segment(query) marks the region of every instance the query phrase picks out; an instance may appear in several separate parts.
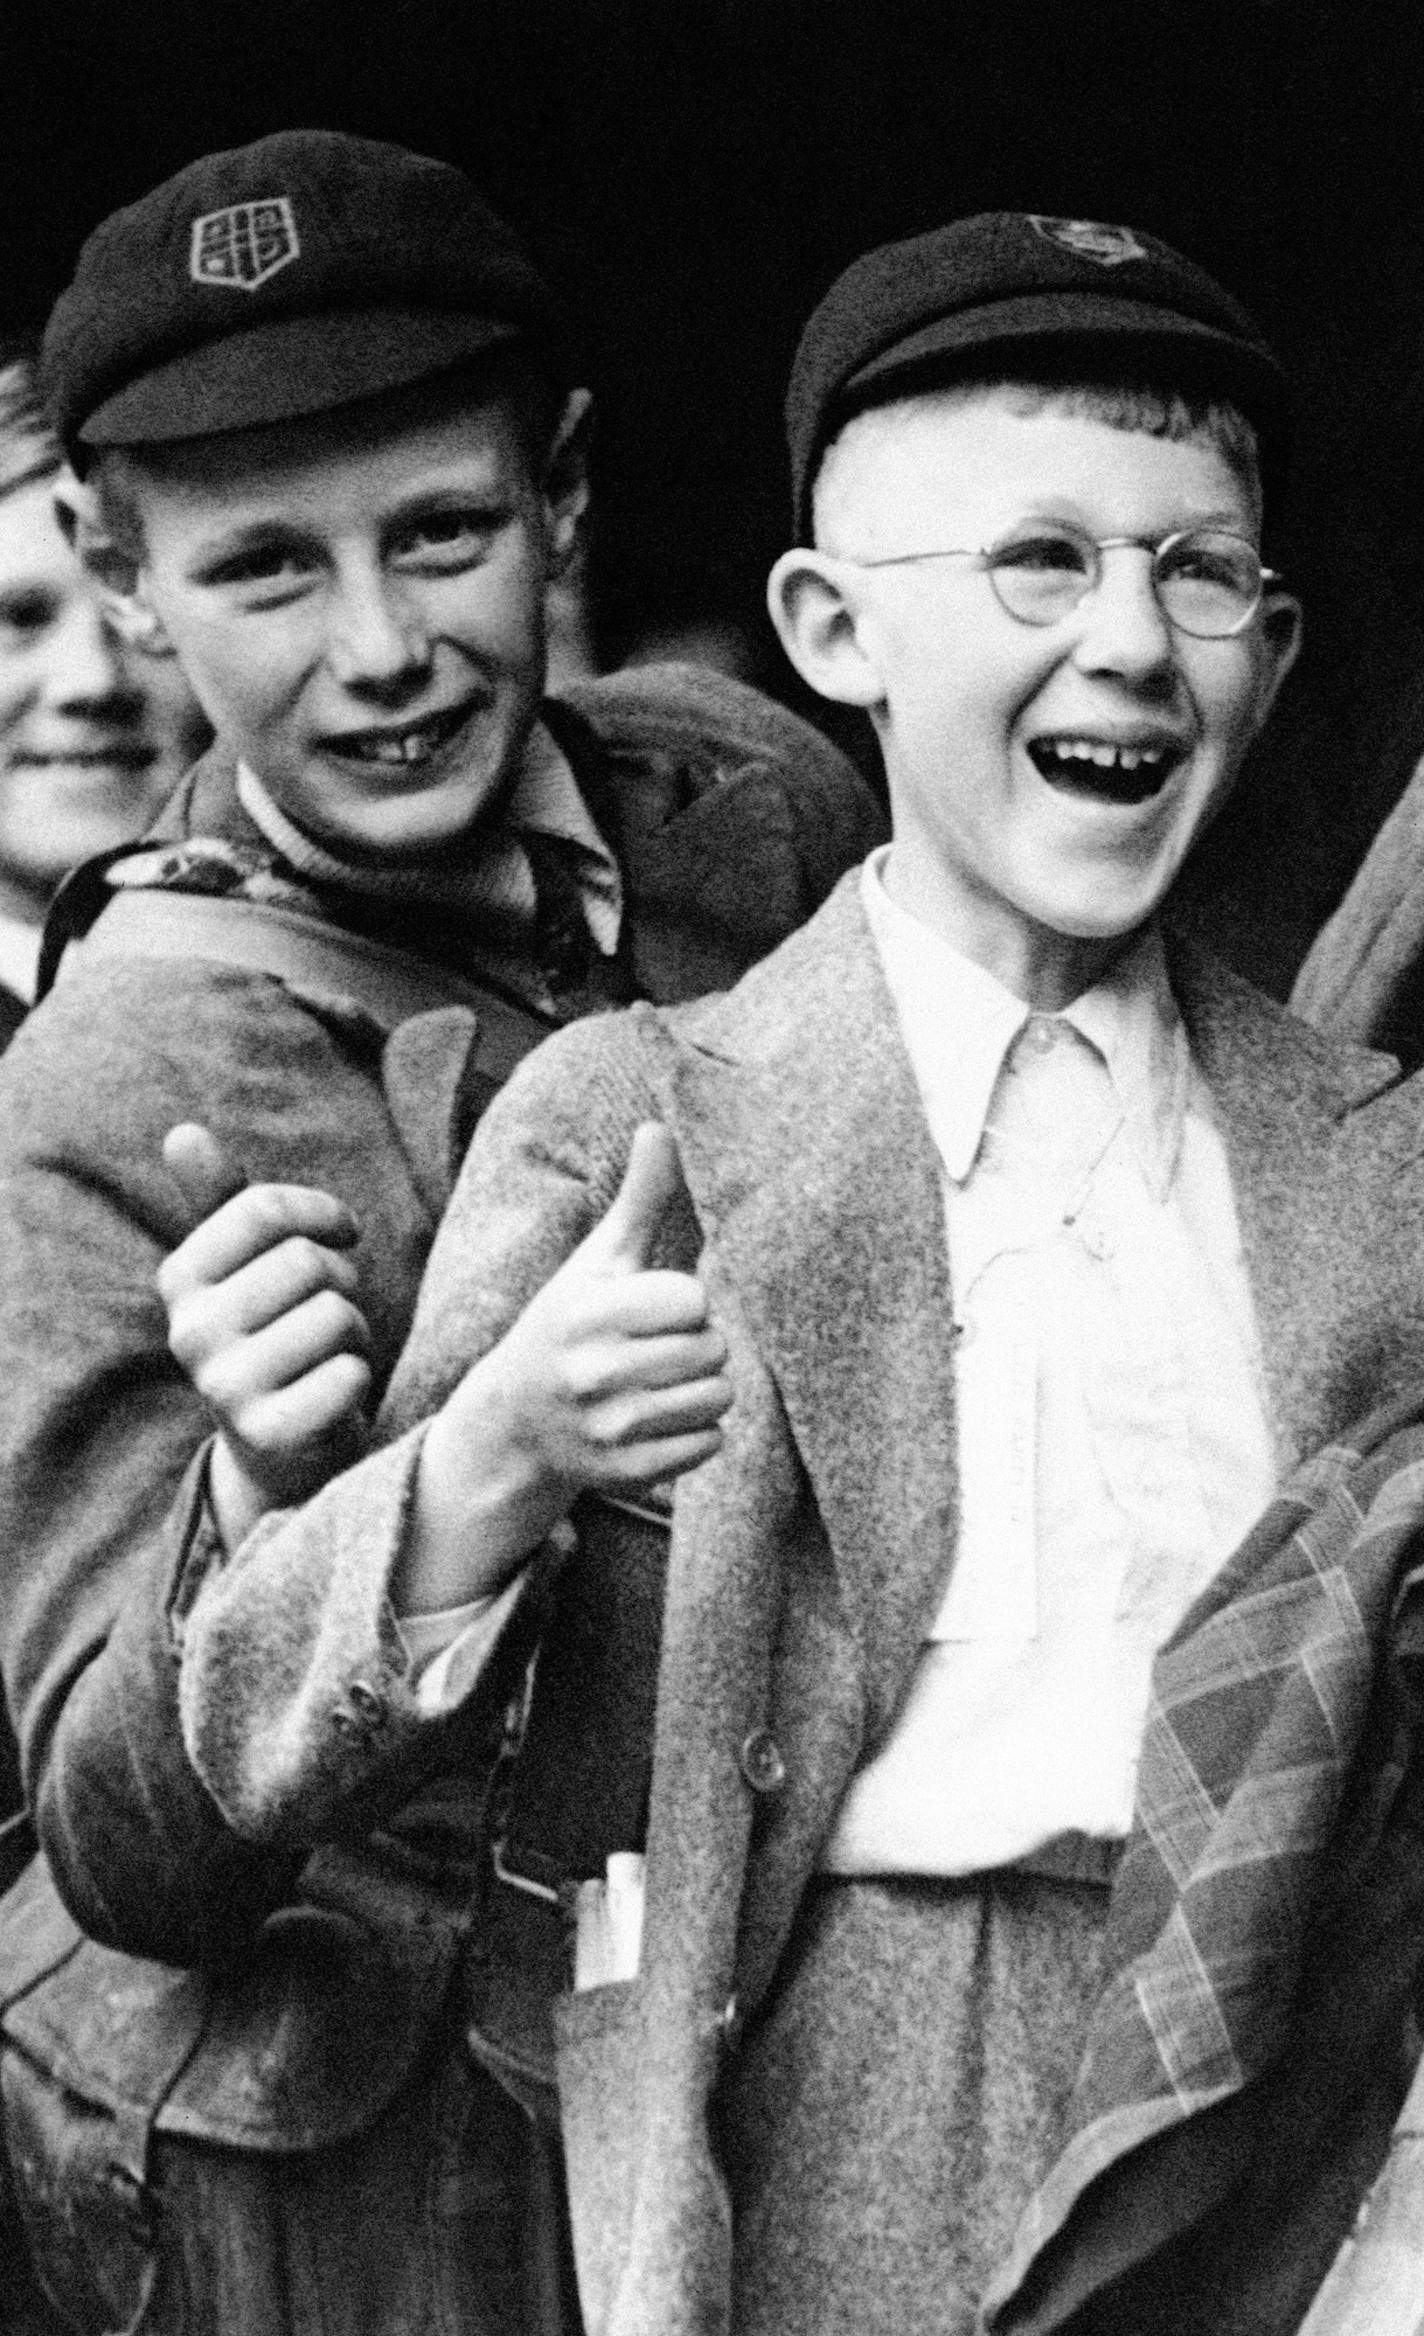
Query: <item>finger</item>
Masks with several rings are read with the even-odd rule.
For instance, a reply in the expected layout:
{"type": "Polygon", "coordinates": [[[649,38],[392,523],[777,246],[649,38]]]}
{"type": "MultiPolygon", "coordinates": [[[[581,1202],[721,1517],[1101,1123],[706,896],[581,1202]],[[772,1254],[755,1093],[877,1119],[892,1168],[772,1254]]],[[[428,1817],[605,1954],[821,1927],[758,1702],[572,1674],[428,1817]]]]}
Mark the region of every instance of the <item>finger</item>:
{"type": "Polygon", "coordinates": [[[316,1466],[326,1454],[346,1452],[363,1435],[372,1384],[370,1369],[357,1355],[344,1354],[329,1357],[286,1387],[257,1398],[244,1416],[241,1439],[244,1448],[264,1461],[269,1469],[284,1461],[295,1472],[305,1463],[316,1466]]]}
{"type": "Polygon", "coordinates": [[[620,1336],[583,1344],[569,1356],[566,1366],[567,1382],[575,1393],[589,1400],[636,1390],[648,1391],[695,1382],[721,1374],[726,1358],[725,1342],[718,1331],[710,1329],[688,1335],[647,1338],[620,1336]]]}
{"type": "Polygon", "coordinates": [[[583,1431],[591,1444],[604,1450],[618,1446],[631,1447],[655,1440],[708,1430],[716,1426],[733,1403],[732,1387],[725,1376],[719,1375],[676,1386],[609,1397],[589,1408],[584,1414],[583,1431]]]}
{"type": "Polygon", "coordinates": [[[287,1241],[304,1240],[327,1250],[350,1248],[359,1237],[358,1223],[342,1202],[318,1188],[291,1185],[261,1184],[246,1186],[206,1219],[171,1253],[158,1270],[158,1287],[170,1308],[187,1291],[219,1284],[265,1253],[275,1252],[287,1241]]]}
{"type": "Polygon", "coordinates": [[[195,1223],[209,1216],[244,1187],[248,1177],[239,1163],[229,1158],[210,1131],[197,1123],[182,1123],[170,1129],[162,1144],[162,1158],[190,1209],[195,1223]]]}
{"type": "Polygon", "coordinates": [[[199,1364],[191,1373],[200,1394],[235,1432],[247,1436],[246,1416],[252,1405],[269,1393],[280,1391],[333,1356],[348,1354],[365,1359],[371,1339],[364,1317],[349,1302],[330,1291],[321,1291],[251,1336],[226,1346],[199,1364]]]}
{"type": "Polygon", "coordinates": [[[296,1236],[215,1282],[199,1282],[188,1288],[179,1287],[176,1274],[168,1276],[169,1346],[187,1370],[232,1342],[252,1336],[322,1290],[332,1290],[355,1305],[361,1280],[351,1259],[306,1238],[296,1236]]]}
{"type": "Polygon", "coordinates": [[[586,1334],[606,1333],[638,1339],[700,1332],[709,1325],[709,1306],[703,1286],[695,1276],[664,1270],[648,1270],[590,1284],[588,1305],[582,1317],[586,1334]]]}
{"type": "Polygon", "coordinates": [[[641,1272],[650,1264],[667,1214],[686,1192],[681,1165],[673,1133],[660,1123],[649,1121],[636,1129],[622,1183],[612,1204],[586,1245],[605,1269],[627,1273],[641,1272]]]}
{"type": "Polygon", "coordinates": [[[721,1451],[725,1439],[721,1428],[715,1427],[688,1434],[653,1440],[605,1455],[600,1477],[608,1488],[646,1489],[698,1467],[721,1451]]]}

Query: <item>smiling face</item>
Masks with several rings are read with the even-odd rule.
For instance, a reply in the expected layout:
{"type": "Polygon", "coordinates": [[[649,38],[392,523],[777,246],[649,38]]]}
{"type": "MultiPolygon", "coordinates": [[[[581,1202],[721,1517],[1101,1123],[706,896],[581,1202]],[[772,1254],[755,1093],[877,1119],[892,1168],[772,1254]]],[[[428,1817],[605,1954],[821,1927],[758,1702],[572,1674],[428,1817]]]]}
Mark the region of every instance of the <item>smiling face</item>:
{"type": "Polygon", "coordinates": [[[984,572],[960,560],[875,568],[853,565],[928,547],[984,548],[1024,522],[1067,522],[1092,538],[1129,537],[1153,545],[1179,530],[1208,526],[1258,539],[1256,500],[1248,483],[1205,434],[1177,440],[1119,428],[1049,404],[1029,411],[1013,392],[982,391],[969,400],[924,398],[850,426],[818,503],[818,552],[786,555],[772,599],[789,649],[815,686],[868,707],[884,751],[895,835],[886,881],[903,904],[1034,1004],[1061,1004],[1097,978],[1119,945],[1157,910],[1197,837],[1224,801],[1294,651],[1295,605],[1277,595],[1238,637],[1200,640],[1173,629],[1155,600],[1149,552],[1135,543],[1104,553],[1100,584],[1066,617],[1042,628],[1017,621],[1001,606],[984,572]]]}
{"type": "Polygon", "coordinates": [[[127,841],[149,824],[189,758],[196,712],[185,690],[171,688],[177,668],[127,653],[105,620],[97,594],[61,531],[54,509],[55,477],[42,476],[0,496],[0,892],[13,912],[36,920],[53,885],[76,862],[127,841]]]}
{"type": "Polygon", "coordinates": [[[508,781],[542,695],[545,657],[544,595],[552,560],[568,546],[582,502],[582,471],[561,473],[561,488],[536,478],[511,400],[399,395],[317,417],[163,449],[125,471],[142,533],[133,602],[162,629],[216,728],[300,828],[356,857],[415,857],[436,851],[469,829],[508,781]]]}

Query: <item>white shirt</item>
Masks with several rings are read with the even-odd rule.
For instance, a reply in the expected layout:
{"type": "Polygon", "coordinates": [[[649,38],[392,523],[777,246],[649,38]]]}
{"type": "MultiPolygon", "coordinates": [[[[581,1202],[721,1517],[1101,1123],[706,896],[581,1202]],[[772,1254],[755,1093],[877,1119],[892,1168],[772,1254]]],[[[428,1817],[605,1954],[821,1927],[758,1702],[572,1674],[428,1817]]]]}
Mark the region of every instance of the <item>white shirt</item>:
{"type": "Polygon", "coordinates": [[[42,924],[23,921],[10,915],[0,914],[0,983],[28,1004],[33,1002],[42,936],[42,924]]]}
{"type": "Polygon", "coordinates": [[[1224,1146],[1168,985],[1161,942],[1154,928],[1061,1017],[1040,1016],[889,899],[882,883],[883,850],[864,869],[864,901],[943,1170],[946,1235],[955,1308],[960,1524],[954,1570],[891,1737],[849,1788],[823,1860],[833,1871],[962,1874],[1021,1858],[1065,1831],[1112,1839],[1128,1831],[1153,1654],[1270,1499],[1277,1483],[1260,1351],[1224,1146]],[[1056,1068],[1072,1125],[1017,1153],[993,1140],[1006,1097],[1005,1057],[1027,1025],[1026,1052],[1079,1054],[1056,1068]]]}

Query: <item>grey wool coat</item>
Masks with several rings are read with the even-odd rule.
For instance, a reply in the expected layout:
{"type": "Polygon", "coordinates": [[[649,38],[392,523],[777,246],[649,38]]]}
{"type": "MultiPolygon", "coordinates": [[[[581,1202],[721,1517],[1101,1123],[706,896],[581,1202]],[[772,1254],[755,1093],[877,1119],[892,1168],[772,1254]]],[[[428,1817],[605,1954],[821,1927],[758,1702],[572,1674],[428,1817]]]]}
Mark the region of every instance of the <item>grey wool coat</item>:
{"type": "MultiPolygon", "coordinates": [[[[699,1263],[731,1355],[736,1395],[723,1451],[677,1488],[658,1691],[642,1966],[637,1980],[566,1997],[558,2007],[562,2109],[585,2314],[594,2336],[711,2336],[729,2326],[731,2215],[709,2110],[725,2058],[764,1999],[846,1782],[890,1727],[955,1555],[957,1500],[950,1300],[938,1168],[853,879],[805,927],[727,995],[669,1011],[640,1006],[561,1034],[521,1069],[483,1123],[431,1258],[412,1336],[385,1405],[389,1444],[291,1519],[275,1521],[198,1591],[188,1622],[179,1691],[188,1756],[234,1832],[268,1855],[340,1830],[350,1809],[397,1794],[439,1751],[404,1682],[384,1603],[424,1418],[612,1200],[638,1121],[662,1118],[675,1132],[694,1212],[669,1252],[699,1263]],[[351,1713],[374,1695],[380,1725],[352,1726],[351,1713]],[[781,1760],[748,1758],[771,1735],[781,1760]]],[[[1174,939],[1172,980],[1228,1146],[1283,1468],[1416,1382],[1424,1354],[1424,1096],[1385,1058],[1335,1045],[1174,939]]],[[[998,2325],[1047,2329],[1065,2317],[1008,2298],[998,2325]]]]}
{"type": "MultiPolygon", "coordinates": [[[[190,1534],[209,1417],[169,1352],[154,1268],[191,1225],[159,1150],[176,1121],[202,1120],[254,1180],[313,1182],[341,1195],[363,1229],[354,1257],[381,1387],[407,1335],[424,1260],[459,1159],[453,1149],[475,1020],[460,1007],[414,1018],[389,1037],[354,1000],[198,957],[98,961],[61,984],[29,1017],[0,1067],[0,1648],[41,1854],[0,1904],[0,2012],[7,2037],[90,2105],[121,2104],[137,2179],[151,2127],[258,2149],[315,2147],[367,2126],[424,2055],[448,1985],[466,1890],[439,1809],[413,1815],[376,1851],[368,1838],[398,1788],[333,1845],[308,1828],[294,1845],[259,1850],[225,1825],[183,1750],[175,1701],[184,1612],[202,1571],[190,1534]]],[[[796,716],[724,677],[667,667],[588,684],[549,714],[624,875],[626,911],[620,955],[631,994],[683,999],[730,982],[802,920],[883,832],[879,808],[843,757],[796,716]]],[[[261,846],[235,798],[232,754],[219,746],[193,770],[159,834],[261,846]]],[[[382,909],[342,894],[322,904],[337,923],[382,909]]]]}

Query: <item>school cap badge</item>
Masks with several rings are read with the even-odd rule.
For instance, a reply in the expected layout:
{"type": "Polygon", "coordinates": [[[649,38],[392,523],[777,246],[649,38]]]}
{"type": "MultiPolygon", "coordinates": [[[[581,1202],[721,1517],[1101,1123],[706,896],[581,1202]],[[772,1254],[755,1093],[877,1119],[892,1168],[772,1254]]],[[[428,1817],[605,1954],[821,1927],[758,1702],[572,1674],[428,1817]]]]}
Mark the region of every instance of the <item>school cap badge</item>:
{"type": "Polygon", "coordinates": [[[557,387],[572,385],[575,362],[564,308],[515,235],[458,168],[394,145],[326,130],[293,130],[200,158],[95,228],[49,321],[42,353],[46,396],[69,458],[80,471],[93,446],[160,444],[318,414],[449,370],[516,340],[557,387]]]}
{"type": "Polygon", "coordinates": [[[1258,430],[1264,467],[1279,467],[1288,433],[1286,385],[1278,362],[1248,311],[1204,269],[1150,233],[1099,221],[1015,212],[989,212],[966,217],[861,255],[830,285],[803,331],[790,378],[785,406],[797,541],[810,541],[812,488],[822,450],[851,413],[944,380],[1034,364],[1037,352],[1058,363],[1146,364],[1179,386],[1234,400],[1258,430]]]}
{"type": "Polygon", "coordinates": [[[1030,225],[1045,240],[1077,256],[1107,267],[1113,267],[1134,259],[1143,260],[1149,257],[1145,246],[1129,228],[1096,221],[1029,214],[1030,225]]]}
{"type": "Polygon", "coordinates": [[[301,248],[291,202],[286,196],[277,196],[232,205],[200,216],[193,223],[189,269],[192,281],[251,292],[299,256],[301,248]]]}

